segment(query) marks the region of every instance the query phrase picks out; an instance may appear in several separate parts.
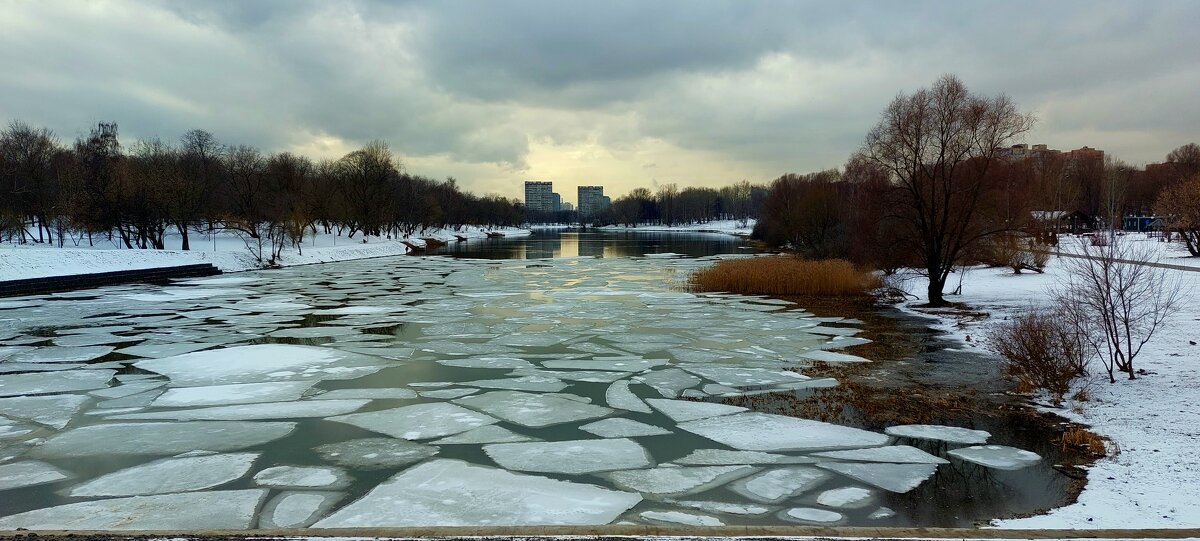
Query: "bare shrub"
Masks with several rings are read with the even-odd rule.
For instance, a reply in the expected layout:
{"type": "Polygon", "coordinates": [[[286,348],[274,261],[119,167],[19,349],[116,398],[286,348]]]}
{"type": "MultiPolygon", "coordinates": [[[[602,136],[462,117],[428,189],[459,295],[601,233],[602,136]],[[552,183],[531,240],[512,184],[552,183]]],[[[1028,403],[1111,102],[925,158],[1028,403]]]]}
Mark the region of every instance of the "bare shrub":
{"type": "Polygon", "coordinates": [[[1017,380],[1018,389],[1025,391],[1039,389],[1049,392],[1055,405],[1061,405],[1063,398],[1076,378],[1086,375],[1086,346],[1077,330],[1054,311],[1036,310],[1026,312],[990,331],[989,338],[993,349],[1005,359],[1005,373],[1017,380]]]}
{"type": "Polygon", "coordinates": [[[705,291],[720,291],[744,294],[758,294],[788,296],[839,296],[862,295],[883,285],[881,279],[873,273],[859,269],[849,262],[841,259],[815,260],[806,260],[793,256],[767,256],[742,259],[724,260],[695,272],[688,279],[694,289],[705,291]]]}

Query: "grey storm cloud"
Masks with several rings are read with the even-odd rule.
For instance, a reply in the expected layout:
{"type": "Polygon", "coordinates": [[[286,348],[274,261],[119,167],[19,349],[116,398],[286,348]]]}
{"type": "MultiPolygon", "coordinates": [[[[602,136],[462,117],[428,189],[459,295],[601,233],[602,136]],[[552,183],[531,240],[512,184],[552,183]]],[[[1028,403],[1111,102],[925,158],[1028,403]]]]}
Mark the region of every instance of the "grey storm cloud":
{"type": "Polygon", "coordinates": [[[383,138],[406,157],[441,156],[445,163],[488,164],[516,173],[528,168],[532,145],[594,142],[612,149],[630,149],[649,139],[756,167],[747,174],[772,175],[842,164],[894,94],[927,85],[943,73],[958,73],[971,88],[986,94],[1005,92],[1041,119],[1032,137],[1058,147],[1099,146],[1133,162],[1155,161],[1176,145],[1197,139],[1200,111],[1193,102],[1200,77],[1194,21],[1200,20],[1200,2],[1013,2],[998,4],[935,2],[631,1],[454,1],[446,2],[167,0],[142,2],[0,2],[0,119],[22,119],[72,138],[97,120],[118,120],[126,136],[174,138],[190,128],[206,128],[228,142],[252,144],[270,150],[321,147],[313,141],[336,141],[332,151],[383,138]]]}

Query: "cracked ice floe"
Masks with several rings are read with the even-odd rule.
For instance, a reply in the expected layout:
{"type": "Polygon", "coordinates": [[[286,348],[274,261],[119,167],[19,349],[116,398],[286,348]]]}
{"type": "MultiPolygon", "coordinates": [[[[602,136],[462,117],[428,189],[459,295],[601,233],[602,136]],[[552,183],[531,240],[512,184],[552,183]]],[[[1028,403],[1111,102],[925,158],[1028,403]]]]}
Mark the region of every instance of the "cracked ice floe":
{"type": "Polygon", "coordinates": [[[7,362],[20,363],[81,363],[100,358],[114,351],[115,347],[101,345],[93,346],[56,346],[42,347],[32,350],[22,351],[10,356],[7,362]]]}
{"type": "Polygon", "coordinates": [[[149,344],[145,343],[127,347],[116,350],[116,352],[132,356],[147,358],[160,358],[180,355],[214,347],[218,344],[204,343],[179,342],[177,343],[157,343],[149,344]]]}
{"type": "Polygon", "coordinates": [[[76,395],[58,395],[52,396],[18,397],[0,399],[0,414],[13,418],[30,421],[57,429],[65,427],[86,401],[88,397],[76,395]]]}
{"type": "Polygon", "coordinates": [[[817,498],[817,503],[824,506],[833,508],[852,509],[865,507],[874,501],[875,495],[872,491],[859,487],[842,487],[821,492],[817,498]]]}
{"type": "Polygon", "coordinates": [[[986,443],[991,434],[985,431],[957,427],[934,425],[897,425],[885,429],[885,433],[892,436],[916,439],[941,441],[949,443],[970,445],[986,443]]]}
{"type": "Polygon", "coordinates": [[[804,466],[770,469],[758,474],[738,480],[730,484],[729,488],[733,491],[752,500],[767,503],[776,503],[819,486],[832,477],[829,473],[816,468],[804,466]]]}
{"type": "Polygon", "coordinates": [[[646,359],[639,357],[595,357],[591,359],[549,360],[542,362],[543,367],[551,369],[594,370],[625,372],[638,372],[666,364],[666,359],[646,359]]]}
{"type": "Polygon", "coordinates": [[[555,378],[539,376],[525,376],[513,378],[467,381],[461,384],[469,386],[524,391],[547,392],[556,392],[564,389],[568,386],[560,380],[555,378]]]}
{"type": "Polygon", "coordinates": [[[620,438],[665,435],[673,433],[660,427],[625,418],[607,418],[580,426],[579,429],[604,438],[620,438]]]}
{"type": "Polygon", "coordinates": [[[476,393],[480,390],[476,388],[452,388],[450,389],[441,389],[419,392],[420,396],[428,398],[449,399],[459,398],[465,396],[476,393]]]}
{"type": "Polygon", "coordinates": [[[739,515],[760,515],[771,511],[772,509],[768,507],[750,504],[746,504],[715,501],[689,500],[671,500],[669,499],[664,502],[686,507],[711,512],[739,515]]]}
{"type": "Polygon", "coordinates": [[[886,435],[823,422],[755,412],[746,412],[681,423],[677,427],[736,449],[758,451],[808,451],[845,449],[887,445],[889,439],[886,435]]]}
{"type": "Polygon", "coordinates": [[[357,334],[361,333],[358,329],[350,327],[334,326],[322,326],[320,327],[304,327],[287,329],[283,329],[272,332],[267,335],[273,338],[291,338],[300,339],[329,338],[357,334]]]}
{"type": "Polygon", "coordinates": [[[1032,466],[1041,460],[1040,456],[1033,452],[1007,446],[993,445],[967,447],[951,450],[947,454],[959,459],[994,469],[1005,470],[1017,470],[1032,466]]]}
{"type": "Polygon", "coordinates": [[[0,464],[0,491],[52,483],[72,478],[72,474],[49,464],[39,461],[31,460],[6,464],[0,464]]]}
{"type": "Polygon", "coordinates": [[[812,350],[799,354],[801,358],[828,363],[850,363],[871,362],[867,359],[852,355],[841,353],[822,350],[812,350]]]}
{"type": "Polygon", "coordinates": [[[643,511],[639,516],[644,519],[653,522],[677,524],[695,526],[724,526],[723,522],[715,517],[678,511],[643,511]]]}
{"type": "Polygon", "coordinates": [[[350,479],[346,472],[337,468],[302,466],[275,466],[260,471],[253,476],[254,483],[260,486],[274,488],[304,488],[337,489],[344,488],[349,485],[350,479]]]}
{"type": "Polygon", "coordinates": [[[119,423],[87,426],[68,430],[48,438],[46,442],[34,450],[37,455],[52,458],[80,457],[113,455],[171,455],[196,450],[204,450],[221,452],[242,449],[281,439],[293,431],[295,423],[287,422],[196,421],[159,423],[119,423]]]}
{"type": "Polygon", "coordinates": [[[683,422],[737,413],[747,411],[747,408],[723,404],[683,400],[655,399],[646,399],[647,403],[676,422],[683,422]]]}
{"type": "Polygon", "coordinates": [[[529,427],[540,427],[601,417],[611,414],[614,411],[608,408],[579,402],[557,396],[534,394],[516,391],[494,391],[488,393],[457,399],[454,402],[495,416],[509,422],[529,427]]]}
{"type": "Polygon", "coordinates": [[[584,370],[548,370],[531,368],[513,370],[512,375],[545,378],[597,383],[610,383],[629,376],[628,372],[615,372],[584,370]]]}
{"type": "Polygon", "coordinates": [[[800,507],[785,510],[779,513],[780,518],[790,521],[811,524],[831,524],[840,522],[844,520],[845,516],[840,513],[832,511],[813,508],[800,507]]]}
{"type": "Polygon", "coordinates": [[[104,399],[114,399],[132,395],[165,386],[166,381],[147,381],[145,382],[136,382],[89,391],[88,395],[104,399]]]}
{"type": "Polygon", "coordinates": [[[915,447],[904,445],[893,445],[883,447],[812,453],[814,457],[831,458],[841,460],[864,462],[901,463],[924,464],[949,464],[946,459],[933,455],[915,447]]]}
{"type": "Polygon", "coordinates": [[[317,382],[311,381],[302,381],[298,382],[279,382],[234,384],[194,387],[171,388],[153,402],[154,407],[184,407],[218,405],[227,405],[298,400],[304,393],[317,382]]]}
{"type": "Polygon", "coordinates": [[[419,344],[419,348],[422,352],[426,352],[447,355],[480,355],[514,353],[516,350],[510,347],[493,344],[484,344],[448,341],[430,341],[419,344]]]}
{"type": "Polygon", "coordinates": [[[657,390],[664,398],[675,398],[684,390],[695,386],[701,383],[700,379],[678,368],[668,368],[647,373],[634,378],[657,390]]]}
{"type": "Polygon", "coordinates": [[[837,472],[861,482],[893,492],[900,493],[908,492],[914,489],[935,473],[937,468],[937,464],[901,464],[879,463],[847,463],[824,462],[818,463],[818,467],[837,472]]]}
{"type": "Polygon", "coordinates": [[[159,359],[149,359],[135,362],[134,367],[168,376],[173,386],[190,386],[277,381],[315,380],[335,380],[350,379],[376,372],[387,366],[383,360],[330,348],[277,344],[262,344],[201,351],[159,359]]]}
{"type": "Polygon", "coordinates": [[[714,449],[696,449],[686,456],[672,461],[679,464],[692,465],[727,465],[750,464],[784,464],[815,463],[816,461],[808,457],[795,457],[786,455],[760,452],[756,451],[737,451],[714,449]]]}
{"type": "Polygon", "coordinates": [[[341,466],[358,470],[389,469],[418,462],[437,454],[439,447],[391,438],[362,438],[317,446],[314,451],[325,460],[341,466]]]}
{"type": "Polygon", "coordinates": [[[350,413],[364,407],[370,401],[363,399],[348,399],[346,400],[327,400],[250,404],[149,412],[120,414],[107,417],[116,420],[257,420],[326,417],[350,413]]]}
{"type": "Polygon", "coordinates": [[[191,287],[169,287],[160,289],[158,293],[151,293],[124,295],[123,298],[146,303],[164,303],[183,300],[191,300],[227,296],[235,296],[244,297],[253,293],[245,289],[235,288],[226,289],[191,287]]]}
{"type": "Polygon", "coordinates": [[[599,474],[621,488],[658,496],[682,496],[701,492],[758,471],[755,467],[742,465],[738,466],[672,467],[661,466],[651,469],[616,471],[599,474]]]}
{"type": "Polygon", "coordinates": [[[320,518],[345,497],[345,493],[337,492],[315,491],[287,491],[281,493],[266,503],[259,517],[258,528],[298,528],[307,527],[320,518]]]}
{"type": "Polygon", "coordinates": [[[140,341],[141,339],[133,337],[119,336],[107,333],[83,333],[56,337],[52,341],[56,346],[69,347],[85,347],[127,343],[140,341]]]}
{"type": "Polygon", "coordinates": [[[366,315],[406,311],[411,307],[400,305],[394,306],[346,306],[337,308],[316,310],[312,313],[315,315],[366,315]]]}
{"type": "Polygon", "coordinates": [[[557,334],[559,335],[545,333],[527,334],[516,333],[506,335],[492,340],[491,343],[506,346],[537,347],[550,347],[561,343],[572,337],[571,335],[557,334]]]}
{"type": "Polygon", "coordinates": [[[746,387],[795,383],[810,378],[796,372],[772,370],[748,367],[708,366],[690,364],[679,366],[684,370],[729,387],[746,387]]]}
{"type": "Polygon", "coordinates": [[[247,529],[253,526],[256,511],[268,492],[264,489],[238,490],[182,493],[109,499],[75,503],[40,509],[0,518],[0,529],[65,530],[192,530],[215,529],[247,529]]]}
{"type": "Polygon", "coordinates": [[[424,463],[400,473],[373,489],[366,495],[314,524],[318,528],[431,526],[606,525],[641,501],[640,495],[589,485],[509,472],[499,469],[469,464],[458,460],[439,459],[424,463]]]}
{"type": "Polygon", "coordinates": [[[631,439],[601,439],[566,441],[506,443],[483,445],[483,451],[504,469],[544,473],[581,474],[648,467],[653,465],[648,451],[631,439]]]}
{"type": "Polygon", "coordinates": [[[448,366],[467,368],[496,369],[507,369],[530,368],[534,367],[530,362],[522,359],[511,357],[471,357],[469,358],[436,360],[437,363],[448,366]]]}
{"type": "Polygon", "coordinates": [[[163,459],[103,475],[70,490],[69,495],[73,497],[120,497],[197,491],[215,487],[242,478],[259,457],[260,453],[238,453],[234,454],[204,454],[197,456],[181,456],[163,459]]]}
{"type": "Polygon", "coordinates": [[[115,370],[75,370],[62,372],[13,374],[0,377],[0,397],[10,397],[41,394],[62,393],[76,391],[83,391],[105,387],[115,374],[115,370]]]}
{"type": "Polygon", "coordinates": [[[428,439],[457,434],[475,428],[496,423],[498,419],[448,403],[425,403],[391,409],[382,410],[332,417],[327,420],[349,424],[371,431],[399,438],[410,440],[428,439]]]}
{"type": "Polygon", "coordinates": [[[401,400],[414,399],[418,397],[418,393],[410,389],[402,388],[345,388],[343,389],[336,389],[312,396],[311,399],[326,400],[359,399],[386,399],[401,400]]]}

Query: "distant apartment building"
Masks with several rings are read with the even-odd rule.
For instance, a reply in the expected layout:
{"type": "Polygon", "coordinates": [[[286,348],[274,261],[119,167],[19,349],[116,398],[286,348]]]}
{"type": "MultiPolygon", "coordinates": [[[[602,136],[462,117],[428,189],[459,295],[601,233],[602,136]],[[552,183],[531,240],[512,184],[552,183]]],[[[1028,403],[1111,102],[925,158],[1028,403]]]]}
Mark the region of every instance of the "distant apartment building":
{"type": "Polygon", "coordinates": [[[579,186],[578,191],[578,210],[580,217],[590,217],[606,209],[610,203],[610,199],[603,194],[603,186],[579,186]]]}
{"type": "Polygon", "coordinates": [[[532,212],[555,212],[555,198],[558,194],[553,193],[552,182],[548,181],[525,181],[525,206],[527,211],[532,212]]]}
{"type": "Polygon", "coordinates": [[[1011,161],[1020,161],[1031,158],[1042,158],[1058,156],[1062,153],[1060,150],[1053,149],[1049,149],[1046,144],[1035,144],[1031,146],[1027,144],[1016,144],[1009,147],[1001,147],[994,149],[996,157],[1005,159],[1011,161]]]}
{"type": "Polygon", "coordinates": [[[562,199],[560,194],[556,192],[552,192],[552,212],[558,212],[562,210],[562,199]]]}
{"type": "Polygon", "coordinates": [[[563,211],[570,212],[575,210],[574,205],[568,202],[562,202],[561,205],[561,211],[563,211]]]}

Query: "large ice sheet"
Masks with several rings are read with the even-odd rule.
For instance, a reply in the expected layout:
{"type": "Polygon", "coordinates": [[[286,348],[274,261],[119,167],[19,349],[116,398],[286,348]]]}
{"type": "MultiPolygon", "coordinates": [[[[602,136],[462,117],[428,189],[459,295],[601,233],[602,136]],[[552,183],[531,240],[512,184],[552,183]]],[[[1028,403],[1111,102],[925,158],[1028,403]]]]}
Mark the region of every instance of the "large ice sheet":
{"type": "Polygon", "coordinates": [[[286,491],[273,498],[265,504],[257,526],[264,529],[277,528],[300,528],[309,526],[327,512],[346,495],[340,492],[316,491],[286,491]]]}
{"type": "Polygon", "coordinates": [[[155,343],[151,344],[145,343],[118,349],[116,352],[132,356],[147,358],[160,358],[180,355],[214,347],[218,344],[206,343],[178,342],[176,343],[155,343]]]}
{"type": "Polygon", "coordinates": [[[514,473],[455,460],[440,459],[427,462],[398,474],[370,491],[367,495],[313,525],[318,528],[432,526],[606,525],[641,501],[641,495],[607,489],[592,485],[555,480],[537,476],[514,473]]]}
{"type": "Polygon", "coordinates": [[[786,455],[753,451],[738,451],[715,449],[697,449],[689,454],[673,461],[678,464],[695,465],[722,465],[800,463],[812,463],[817,461],[807,457],[794,457],[786,455]]]}
{"type": "Polygon", "coordinates": [[[363,399],[348,399],[346,400],[324,400],[251,404],[133,413],[113,415],[108,418],[116,420],[257,420],[326,417],[350,413],[364,407],[370,401],[363,399]]]}
{"type": "Polygon", "coordinates": [[[905,445],[894,445],[882,447],[813,453],[814,457],[831,458],[841,460],[863,462],[910,463],[923,464],[946,464],[950,462],[945,459],[931,454],[917,448],[905,445]]]}
{"type": "Polygon", "coordinates": [[[13,418],[30,421],[57,429],[63,428],[88,399],[84,396],[76,395],[58,395],[54,396],[20,397],[0,399],[0,414],[13,418]]]}
{"type": "Polygon", "coordinates": [[[660,523],[677,524],[692,526],[721,526],[725,524],[715,517],[678,511],[643,511],[639,516],[647,521],[660,523]]]}
{"type": "Polygon", "coordinates": [[[653,388],[666,398],[675,398],[686,389],[693,387],[701,383],[700,379],[678,368],[668,368],[654,371],[638,376],[641,381],[653,388]]]}
{"type": "Polygon", "coordinates": [[[973,445],[985,443],[990,436],[989,432],[958,427],[935,425],[897,425],[885,429],[885,433],[892,436],[916,439],[942,441],[949,443],[973,445]]]}
{"type": "Polygon", "coordinates": [[[994,469],[1005,470],[1017,470],[1032,466],[1041,460],[1040,456],[1033,452],[1007,446],[995,445],[982,445],[949,450],[948,454],[959,459],[994,469]]]}
{"type": "Polygon", "coordinates": [[[5,464],[0,464],[0,491],[39,485],[61,481],[72,478],[73,474],[41,461],[30,460],[5,464]]]}
{"type": "Polygon", "coordinates": [[[100,345],[98,346],[61,346],[41,347],[36,349],[20,351],[10,356],[7,362],[22,363],[76,363],[90,361],[104,356],[112,352],[116,348],[100,345]]]}
{"type": "Polygon", "coordinates": [[[314,451],[325,460],[344,467],[363,470],[386,469],[402,466],[418,462],[437,454],[439,450],[436,446],[427,445],[394,438],[362,438],[317,446],[314,451]]]}
{"type": "Polygon", "coordinates": [[[544,442],[503,443],[484,445],[483,449],[490,458],[505,469],[534,472],[569,474],[581,474],[626,469],[642,468],[652,466],[652,461],[647,450],[631,439],[614,439],[584,440],[544,442]]]}
{"type": "Polygon", "coordinates": [[[717,403],[683,400],[657,399],[646,399],[648,404],[677,422],[683,422],[737,413],[747,411],[747,408],[717,403]]]}
{"type": "Polygon", "coordinates": [[[148,359],[133,363],[136,367],[168,376],[174,386],[204,386],[208,385],[280,381],[349,379],[373,373],[386,366],[382,360],[332,348],[277,344],[263,344],[231,347],[201,351],[159,359],[148,359]]]}
{"type": "Polygon", "coordinates": [[[633,393],[630,389],[630,382],[626,380],[614,382],[606,391],[605,398],[609,407],[645,413],[651,413],[649,406],[633,393]]]}
{"type": "Polygon", "coordinates": [[[354,425],[364,429],[399,438],[410,440],[430,439],[460,433],[475,428],[496,423],[498,419],[448,403],[426,403],[396,408],[332,417],[328,420],[354,425]]]}
{"type": "Polygon", "coordinates": [[[10,530],[20,528],[35,530],[176,530],[247,529],[253,526],[256,511],[268,492],[263,489],[195,492],[98,500],[75,503],[40,509],[0,518],[0,529],[10,530]]]}
{"type": "Polygon", "coordinates": [[[433,441],[432,444],[469,444],[502,443],[537,441],[537,439],[517,433],[505,428],[494,425],[488,425],[433,441]]]}
{"type": "Polygon", "coordinates": [[[713,440],[738,450],[773,451],[808,451],[845,449],[887,445],[889,439],[886,435],[823,422],[755,412],[747,412],[680,423],[679,428],[713,440]]]}
{"type": "Polygon", "coordinates": [[[657,468],[609,472],[600,474],[621,488],[658,496],[681,496],[697,493],[726,483],[733,480],[758,471],[758,468],[743,465],[737,466],[671,467],[661,466],[657,468]]]}
{"type": "Polygon", "coordinates": [[[196,491],[215,487],[243,477],[259,457],[260,453],[236,453],[232,454],[204,454],[197,456],[183,456],[164,459],[128,468],[101,476],[72,489],[69,494],[73,497],[116,497],[161,494],[196,491]]]}
{"type": "Polygon", "coordinates": [[[254,475],[253,480],[259,486],[274,488],[319,489],[337,489],[344,488],[349,485],[350,479],[346,472],[337,468],[305,466],[285,466],[271,467],[260,471],[254,475]]]}
{"type": "Polygon", "coordinates": [[[489,393],[456,399],[454,402],[495,416],[510,422],[529,427],[540,427],[569,422],[596,418],[608,415],[614,411],[608,408],[579,402],[555,396],[514,391],[494,391],[489,393]]]}
{"type": "Polygon", "coordinates": [[[0,377],[0,397],[10,397],[27,395],[60,393],[90,390],[105,387],[115,374],[114,370],[72,370],[63,372],[12,374],[0,377]]]}
{"type": "Polygon", "coordinates": [[[627,372],[638,372],[666,364],[666,359],[646,359],[638,357],[597,357],[589,360],[582,359],[550,360],[542,362],[542,366],[551,369],[595,370],[627,372]]]}
{"type": "Polygon", "coordinates": [[[819,467],[840,473],[851,478],[892,492],[903,493],[911,491],[935,473],[937,468],[937,464],[901,464],[879,463],[849,463],[823,462],[818,464],[819,467]]]}
{"type": "Polygon", "coordinates": [[[87,426],[68,430],[50,437],[45,443],[34,450],[37,455],[54,458],[118,455],[172,455],[195,450],[206,450],[219,452],[237,450],[259,445],[285,437],[296,427],[293,422],[218,421],[188,421],[182,422],[117,423],[87,426]]]}
{"type": "Polygon", "coordinates": [[[790,467],[770,469],[758,474],[738,480],[730,484],[729,488],[735,492],[753,500],[765,503],[777,503],[794,496],[810,490],[822,484],[833,476],[829,473],[818,468],[805,466],[790,467]]]}
{"type": "Polygon", "coordinates": [[[733,387],[744,387],[774,385],[794,383],[808,379],[808,377],[795,372],[748,367],[713,366],[698,364],[680,365],[684,370],[723,385],[733,387]]]}
{"type": "Polygon", "coordinates": [[[566,388],[567,384],[556,378],[537,376],[526,376],[513,378],[484,380],[478,380],[463,382],[464,385],[487,388],[542,392],[557,392],[566,388]]]}
{"type": "Polygon", "coordinates": [[[717,501],[699,500],[666,500],[666,502],[681,506],[705,511],[738,515],[760,515],[771,511],[772,508],[758,505],[717,501]]]}
{"type": "Polygon", "coordinates": [[[666,435],[673,433],[663,428],[626,418],[615,417],[600,420],[580,426],[579,429],[604,438],[621,438],[666,435]]]}
{"type": "Polygon", "coordinates": [[[400,400],[414,399],[418,397],[417,392],[406,388],[346,388],[342,389],[337,389],[312,396],[313,399],[326,400],[359,399],[377,399],[400,400]]]}
{"type": "Polygon", "coordinates": [[[154,407],[188,407],[290,401],[298,400],[315,382],[298,381],[300,382],[281,382],[253,383],[171,388],[153,402],[154,407]]]}

